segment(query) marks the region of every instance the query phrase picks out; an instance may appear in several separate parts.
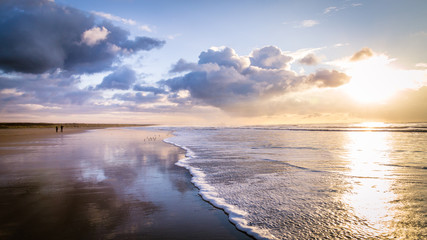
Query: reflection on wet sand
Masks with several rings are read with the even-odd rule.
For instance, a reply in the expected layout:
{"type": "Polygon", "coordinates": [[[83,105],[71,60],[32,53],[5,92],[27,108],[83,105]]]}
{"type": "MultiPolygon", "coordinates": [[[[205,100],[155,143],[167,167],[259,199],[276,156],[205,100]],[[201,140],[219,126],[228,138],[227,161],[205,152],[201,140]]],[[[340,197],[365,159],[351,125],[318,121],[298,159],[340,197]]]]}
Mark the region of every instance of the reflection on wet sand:
{"type": "Polygon", "coordinates": [[[0,160],[0,239],[161,239],[187,239],[191,238],[210,239],[249,239],[246,235],[238,231],[229,223],[225,214],[201,200],[195,187],[191,184],[189,172],[173,164],[185,154],[182,150],[160,141],[168,133],[144,132],[139,130],[109,129],[64,136],[60,138],[48,138],[38,145],[27,144],[13,147],[8,154],[7,146],[2,145],[3,153],[0,160]],[[144,141],[148,134],[157,135],[156,140],[144,141]]]}
{"type": "Polygon", "coordinates": [[[43,189],[43,183],[32,182],[34,183],[23,183],[0,189],[2,210],[1,219],[2,238],[19,239],[95,239],[102,235],[108,238],[115,238],[127,233],[132,233],[133,228],[144,227],[139,225],[150,224],[153,212],[159,211],[161,207],[151,202],[142,202],[135,199],[119,199],[112,188],[107,184],[78,183],[68,186],[64,186],[60,189],[43,189]],[[130,212],[141,217],[140,221],[131,223],[127,220],[130,212]]]}

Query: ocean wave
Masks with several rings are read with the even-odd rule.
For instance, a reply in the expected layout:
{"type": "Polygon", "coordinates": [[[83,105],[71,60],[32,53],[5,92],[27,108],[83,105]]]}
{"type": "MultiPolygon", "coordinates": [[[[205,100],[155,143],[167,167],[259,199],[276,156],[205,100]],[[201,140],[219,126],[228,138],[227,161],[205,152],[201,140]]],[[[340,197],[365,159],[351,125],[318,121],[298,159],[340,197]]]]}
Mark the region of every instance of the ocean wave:
{"type": "Polygon", "coordinates": [[[222,198],[218,197],[218,193],[214,187],[207,183],[206,176],[203,171],[190,165],[190,160],[196,157],[196,155],[191,149],[187,147],[174,142],[173,138],[164,139],[163,141],[181,148],[186,151],[185,158],[179,160],[175,165],[186,168],[192,176],[192,183],[199,189],[199,193],[205,201],[222,210],[228,215],[229,221],[233,223],[239,230],[243,231],[257,239],[278,239],[270,234],[268,230],[258,228],[254,226],[250,226],[248,222],[245,218],[247,214],[246,212],[233,205],[229,204],[222,198]]]}
{"type": "Polygon", "coordinates": [[[427,170],[427,166],[416,166],[410,165],[394,164],[382,164],[380,165],[394,167],[405,168],[418,169],[423,170],[427,170]]]}
{"type": "MultiPolygon", "coordinates": [[[[175,136],[164,141],[186,150],[186,156],[175,164],[189,170],[192,175],[192,182],[198,188],[202,198],[227,214],[231,222],[239,229],[258,239],[304,239],[317,238],[330,239],[353,238],[400,238],[402,233],[386,228],[394,219],[378,223],[377,216],[365,214],[364,209],[368,208],[369,212],[380,211],[383,203],[391,208],[395,206],[393,200],[379,204],[370,204],[373,200],[361,198],[368,192],[376,196],[377,201],[391,197],[410,196],[425,191],[426,166],[423,161],[427,152],[424,144],[427,136],[423,134],[385,134],[374,134],[364,137],[373,138],[372,144],[366,144],[366,138],[351,138],[353,134],[327,133],[315,133],[279,128],[269,128],[264,131],[259,128],[218,128],[216,132],[209,128],[173,128],[175,136]],[[331,228],[331,223],[338,227],[331,228]]],[[[408,215],[417,215],[419,211],[408,209],[408,215]]],[[[417,230],[416,223],[413,227],[418,234],[423,234],[417,230]]],[[[396,217],[396,221],[402,220],[396,217]]]]}

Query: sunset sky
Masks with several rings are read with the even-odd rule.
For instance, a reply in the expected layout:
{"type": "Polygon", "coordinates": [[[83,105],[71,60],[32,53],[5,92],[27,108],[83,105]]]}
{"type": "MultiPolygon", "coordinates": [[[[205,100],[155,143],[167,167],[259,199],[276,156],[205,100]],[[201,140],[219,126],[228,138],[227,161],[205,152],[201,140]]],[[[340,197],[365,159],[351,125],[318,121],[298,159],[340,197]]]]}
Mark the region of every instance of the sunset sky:
{"type": "Polygon", "coordinates": [[[364,121],[427,121],[427,0],[318,1],[254,0],[177,1],[149,0],[2,0],[0,4],[0,122],[13,122],[153,123],[187,125],[221,125],[356,122],[364,121]]]}

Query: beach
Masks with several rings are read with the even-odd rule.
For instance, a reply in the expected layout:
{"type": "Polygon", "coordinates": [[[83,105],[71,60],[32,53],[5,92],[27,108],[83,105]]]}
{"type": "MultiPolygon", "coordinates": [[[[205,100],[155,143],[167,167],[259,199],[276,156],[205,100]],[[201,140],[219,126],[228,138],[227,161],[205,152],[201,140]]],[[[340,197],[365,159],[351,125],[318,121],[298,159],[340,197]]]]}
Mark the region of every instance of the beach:
{"type": "Polygon", "coordinates": [[[107,129],[65,128],[63,133],[56,133],[54,129],[4,129],[0,130],[0,239],[251,239],[247,235],[235,228],[223,211],[212,206],[201,198],[197,189],[191,182],[191,174],[185,169],[174,164],[185,156],[185,151],[161,140],[172,136],[170,132],[162,131],[148,131],[143,128],[113,128],[107,129]]]}

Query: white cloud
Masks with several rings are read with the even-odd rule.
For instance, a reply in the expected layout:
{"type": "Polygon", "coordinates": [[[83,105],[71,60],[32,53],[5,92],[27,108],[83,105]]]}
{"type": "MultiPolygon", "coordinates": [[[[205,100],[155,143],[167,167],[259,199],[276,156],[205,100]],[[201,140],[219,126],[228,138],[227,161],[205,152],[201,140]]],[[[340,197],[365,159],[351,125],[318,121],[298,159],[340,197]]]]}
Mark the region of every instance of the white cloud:
{"type": "Polygon", "coordinates": [[[86,31],[82,34],[82,43],[84,43],[88,45],[89,46],[93,46],[106,39],[109,33],[110,33],[105,27],[99,28],[101,27],[95,27],[86,31]]]}
{"type": "Polygon", "coordinates": [[[26,108],[24,109],[33,110],[58,110],[62,108],[58,107],[53,107],[45,106],[38,104],[17,104],[20,106],[26,108]]]}
{"type": "Polygon", "coordinates": [[[351,44],[347,43],[338,43],[333,46],[335,47],[339,47],[348,46],[351,44]]]}
{"type": "Polygon", "coordinates": [[[313,54],[326,48],[327,47],[320,47],[316,48],[306,48],[297,50],[293,52],[287,52],[287,55],[291,56],[294,59],[300,59],[304,57],[309,54],[313,54]]]}
{"type": "Polygon", "coordinates": [[[349,5],[346,4],[340,7],[333,6],[326,8],[323,12],[323,14],[330,14],[334,12],[336,12],[347,9],[348,8],[354,7],[358,7],[364,5],[361,3],[351,3],[353,4],[349,5]]]}
{"type": "Polygon", "coordinates": [[[422,68],[427,68],[427,63],[418,63],[414,66],[422,68]]]}
{"type": "Polygon", "coordinates": [[[176,33],[178,34],[168,35],[167,37],[168,39],[173,40],[177,38],[178,37],[182,36],[182,34],[180,33],[176,33]]]}
{"type": "Polygon", "coordinates": [[[6,89],[0,90],[0,95],[17,96],[21,96],[25,94],[24,92],[19,91],[15,88],[8,88],[6,89]]]}
{"type": "Polygon", "coordinates": [[[139,29],[147,32],[152,32],[152,29],[147,25],[141,25],[140,24],[139,29]]]}
{"type": "Polygon", "coordinates": [[[300,24],[295,27],[297,28],[307,28],[312,27],[319,24],[319,22],[315,20],[303,20],[303,21],[299,23],[300,24]]]}
{"type": "Polygon", "coordinates": [[[326,8],[323,13],[323,14],[327,14],[333,11],[335,12],[340,10],[338,9],[340,8],[334,7],[336,6],[333,6],[326,8]]]}
{"type": "MultiPolygon", "coordinates": [[[[105,18],[112,21],[120,22],[127,25],[131,25],[133,26],[138,25],[138,22],[132,19],[123,18],[118,16],[113,15],[109,13],[93,11],[91,13],[98,16],[105,18]]],[[[151,32],[153,31],[152,28],[145,24],[143,24],[138,26],[138,29],[143,30],[141,31],[151,32]]]]}
{"type": "Polygon", "coordinates": [[[92,11],[91,13],[98,16],[114,21],[121,22],[128,25],[135,25],[138,23],[135,20],[129,19],[124,18],[107,13],[102,12],[92,11]]]}

